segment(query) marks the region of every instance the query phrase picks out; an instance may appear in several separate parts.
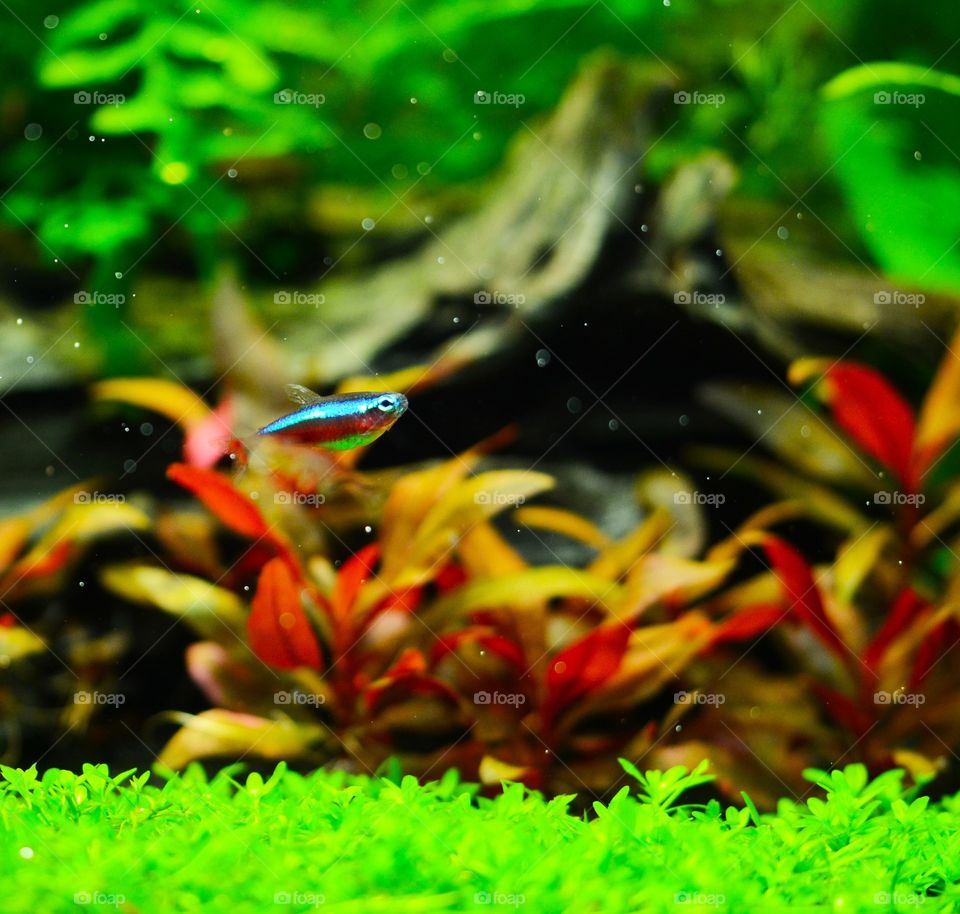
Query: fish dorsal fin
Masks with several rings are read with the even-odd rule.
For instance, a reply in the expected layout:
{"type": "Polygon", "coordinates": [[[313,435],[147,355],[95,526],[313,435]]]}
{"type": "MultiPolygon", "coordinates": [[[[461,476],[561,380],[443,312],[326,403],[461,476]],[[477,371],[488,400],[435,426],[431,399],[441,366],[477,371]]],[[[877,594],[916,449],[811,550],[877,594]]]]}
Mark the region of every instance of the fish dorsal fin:
{"type": "Polygon", "coordinates": [[[292,383],[285,385],[285,390],[288,397],[293,403],[302,406],[306,406],[311,405],[325,399],[310,389],[301,385],[292,383]]]}

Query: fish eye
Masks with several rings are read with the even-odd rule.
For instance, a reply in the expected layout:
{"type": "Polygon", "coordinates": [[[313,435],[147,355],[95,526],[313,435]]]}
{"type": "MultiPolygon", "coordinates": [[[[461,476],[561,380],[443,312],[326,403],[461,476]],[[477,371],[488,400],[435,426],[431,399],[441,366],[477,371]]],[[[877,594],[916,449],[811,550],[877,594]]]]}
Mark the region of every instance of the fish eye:
{"type": "Polygon", "coordinates": [[[396,406],[396,401],[394,397],[388,396],[384,396],[379,399],[377,406],[381,410],[387,412],[393,410],[396,406]]]}

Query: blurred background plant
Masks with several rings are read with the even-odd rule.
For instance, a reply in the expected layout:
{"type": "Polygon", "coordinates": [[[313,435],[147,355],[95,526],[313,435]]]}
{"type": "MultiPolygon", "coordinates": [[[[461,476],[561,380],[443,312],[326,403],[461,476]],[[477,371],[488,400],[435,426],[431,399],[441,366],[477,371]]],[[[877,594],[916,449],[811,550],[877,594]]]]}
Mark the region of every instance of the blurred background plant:
{"type": "MultiPolygon", "coordinates": [[[[3,38],[5,153],[2,219],[20,261],[20,306],[46,305],[83,290],[131,297],[136,277],[159,272],[209,280],[224,257],[241,262],[251,280],[316,276],[317,253],[358,263],[378,258],[402,238],[424,233],[423,214],[463,211],[483,189],[479,182],[502,161],[508,141],[556,103],[587,54],[598,47],[660,62],[682,99],[658,110],[658,132],[637,177],[661,182],[685,160],[715,148],[740,166],[738,197],[782,208],[804,200],[816,214],[821,240],[836,253],[868,259],[902,281],[947,289],[958,279],[949,205],[960,193],[954,164],[958,52],[938,47],[956,12],[915,10],[906,31],[879,28],[876,4],[713,2],[695,12],[682,4],[554,2],[516,3],[376,2],[356,16],[352,4],[224,3],[130,5],[106,2],[69,2],[51,14],[14,10],[3,38]],[[517,104],[474,104],[488,90],[522,98],[517,104]],[[364,238],[365,218],[378,225],[374,237],[364,238]]],[[[121,373],[141,356],[111,308],[86,308],[92,344],[109,353],[104,370],[121,373]]]]}
{"type": "Polygon", "coordinates": [[[882,3],[761,0],[590,2],[574,0],[169,3],[140,6],[109,0],[35,11],[11,5],[0,38],[0,247],[0,398],[13,442],[0,468],[0,707],[4,755],[133,763],[268,757],[373,769],[396,757],[411,772],[452,765],[492,786],[506,776],[554,792],[613,789],[624,754],[649,766],[713,762],[721,789],[771,802],[785,790],[803,790],[803,770],[852,760],[949,778],[960,741],[949,658],[957,630],[957,342],[949,344],[959,306],[960,102],[960,11],[882,3]],[[284,408],[281,390],[290,380],[342,391],[395,388],[411,395],[411,413],[374,447],[340,455],[252,440],[250,432],[284,408]]]}

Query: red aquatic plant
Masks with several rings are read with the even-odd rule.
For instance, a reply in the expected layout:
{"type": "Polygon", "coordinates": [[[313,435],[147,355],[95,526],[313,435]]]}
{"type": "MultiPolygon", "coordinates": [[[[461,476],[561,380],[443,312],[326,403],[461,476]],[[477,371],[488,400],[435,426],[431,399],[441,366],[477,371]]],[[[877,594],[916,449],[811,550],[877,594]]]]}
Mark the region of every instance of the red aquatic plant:
{"type": "MultiPolygon", "coordinates": [[[[244,732],[254,753],[272,754],[297,734],[297,754],[340,757],[370,769],[397,753],[412,771],[444,761],[493,783],[505,775],[556,791],[581,781],[600,791],[618,774],[617,754],[641,755],[662,738],[662,710],[643,710],[676,683],[686,667],[714,645],[754,637],[774,620],[749,611],[716,622],[684,606],[720,583],[734,564],[726,559],[703,563],[659,553],[671,523],[661,510],[621,542],[609,542],[582,520],[555,509],[526,510],[525,519],[591,543],[598,557],[583,571],[563,566],[530,567],[489,523],[492,516],[552,485],[549,477],[528,471],[473,472],[480,453],[470,452],[445,463],[398,478],[383,505],[376,540],[349,554],[337,568],[321,554],[304,554],[288,533],[297,500],[267,499],[212,471],[175,464],[168,475],[194,494],[229,529],[247,540],[259,566],[243,565],[255,583],[241,638],[228,627],[214,643],[191,651],[188,666],[220,709],[186,718],[162,757],[169,765],[235,747],[244,732]],[[284,507],[269,521],[263,505],[284,507]],[[276,706],[277,694],[302,696],[276,706]],[[611,711],[630,724],[615,724],[611,711]]],[[[311,511],[322,524],[323,505],[311,511]]]]}

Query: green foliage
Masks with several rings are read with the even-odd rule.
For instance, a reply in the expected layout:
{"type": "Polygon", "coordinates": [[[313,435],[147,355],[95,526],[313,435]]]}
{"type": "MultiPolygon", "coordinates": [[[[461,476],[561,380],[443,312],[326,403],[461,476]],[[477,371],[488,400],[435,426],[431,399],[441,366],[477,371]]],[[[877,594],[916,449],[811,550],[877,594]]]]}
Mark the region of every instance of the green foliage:
{"type": "Polygon", "coordinates": [[[955,213],[960,206],[960,173],[956,151],[960,148],[960,77],[923,67],[896,63],[871,63],[841,73],[823,88],[822,125],[851,213],[862,239],[881,267],[892,276],[922,286],[956,288],[960,283],[960,253],[956,248],[955,213]]]}
{"type": "Polygon", "coordinates": [[[332,187],[352,188],[387,212],[420,213],[405,196],[423,182],[417,197],[484,176],[502,160],[507,143],[555,104],[585,56],[603,47],[659,63],[681,90],[718,97],[717,104],[664,105],[644,171],[656,181],[705,149],[720,148],[741,166],[741,193],[810,207],[856,256],[871,257],[895,276],[936,286],[956,285],[960,271],[948,217],[960,196],[955,176],[956,100],[949,88],[958,55],[938,42],[951,25],[917,10],[905,39],[894,8],[882,16],[867,2],[782,4],[781,0],[711,0],[697,10],[656,0],[592,4],[584,0],[512,0],[499,4],[429,0],[351,4],[207,0],[187,8],[170,0],[139,7],[116,0],[72,0],[51,20],[24,20],[43,40],[23,40],[14,30],[0,38],[17,139],[1,169],[10,188],[0,215],[13,229],[36,231],[47,263],[58,257],[79,274],[88,258],[109,264],[104,281],[151,258],[209,275],[219,258],[235,255],[272,274],[310,267],[288,237],[331,228],[317,209],[317,195],[332,187]],[[875,91],[926,94],[921,107],[873,104],[875,91]],[[521,96],[518,105],[475,105],[478,90],[521,96]],[[21,138],[28,123],[43,127],[40,139],[21,138]],[[837,205],[836,180],[850,212],[837,205]],[[96,103],[76,104],[75,92],[96,103]],[[878,60],[851,70],[851,62],[878,60]]]}
{"type": "Polygon", "coordinates": [[[520,95],[524,119],[554,104],[585,53],[600,45],[633,46],[632,28],[650,34],[653,3],[608,5],[593,11],[585,1],[498,5],[443,2],[373,3],[359,17],[353,4],[331,3],[306,8],[291,2],[202,2],[188,8],[168,0],[139,8],[116,0],[97,0],[65,8],[28,65],[37,83],[23,87],[34,99],[44,136],[16,146],[7,168],[11,182],[22,178],[8,198],[6,218],[37,230],[42,244],[59,257],[89,256],[110,260],[123,251],[124,272],[174,228],[189,237],[196,266],[209,272],[218,255],[250,245],[245,219],[258,204],[255,234],[269,236],[271,224],[307,226],[306,190],[322,182],[386,188],[388,200],[435,172],[441,182],[475,177],[499,160],[508,138],[521,127],[518,106],[478,107],[473,98],[479,90],[520,95]]]}
{"type": "MultiPolygon", "coordinates": [[[[279,11],[262,5],[202,4],[191,10],[166,0],[141,8],[113,0],[105,0],[68,10],[51,33],[48,53],[38,62],[38,82],[48,93],[50,114],[74,123],[66,128],[66,145],[72,152],[57,170],[43,168],[33,181],[28,177],[13,195],[10,206],[16,217],[36,226],[43,241],[65,256],[84,254],[108,259],[133,243],[142,244],[165,226],[179,224],[198,241],[208,242],[224,229],[231,231],[246,210],[239,195],[228,187],[237,172],[231,168],[247,157],[261,158],[300,152],[310,155],[329,141],[314,106],[276,104],[274,96],[284,74],[271,57],[285,37],[267,26],[281,17],[279,11]]],[[[333,49],[321,39],[330,32],[318,16],[300,24],[319,36],[293,50],[303,65],[319,60],[328,66],[333,49]]],[[[289,10],[288,22],[298,16],[289,10]]]]}
{"type": "MultiPolygon", "coordinates": [[[[869,785],[857,765],[830,774],[825,799],[782,803],[779,811],[746,825],[741,810],[711,802],[706,814],[678,807],[671,816],[623,791],[592,820],[568,813],[569,796],[549,802],[515,784],[495,799],[471,800],[472,789],[453,776],[422,786],[410,777],[396,782],[321,771],[302,777],[280,765],[268,779],[250,773],[242,783],[236,768],[208,779],[197,766],[159,787],[130,772],[114,776],[103,766],[84,765],[83,772],[2,769],[0,785],[0,855],[4,861],[5,912],[131,910],[147,914],[168,910],[242,914],[272,910],[307,911],[319,908],[354,912],[450,912],[506,906],[527,911],[835,910],[868,912],[921,909],[934,912],[955,910],[960,853],[953,797],[929,805],[923,797],[908,806],[895,773],[869,785]]],[[[646,775],[647,782],[682,784],[691,775],[680,771],[646,775]]]]}
{"type": "Polygon", "coordinates": [[[663,811],[673,808],[678,798],[688,790],[711,782],[715,777],[711,774],[706,774],[709,764],[705,759],[690,773],[682,766],[676,766],[665,772],[656,771],[640,772],[629,760],[619,759],[620,763],[626,772],[638,781],[641,791],[642,800],[663,811]]]}

